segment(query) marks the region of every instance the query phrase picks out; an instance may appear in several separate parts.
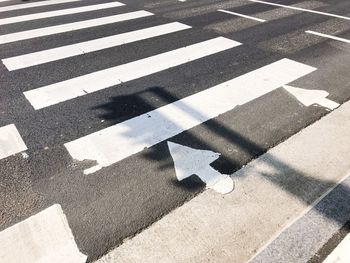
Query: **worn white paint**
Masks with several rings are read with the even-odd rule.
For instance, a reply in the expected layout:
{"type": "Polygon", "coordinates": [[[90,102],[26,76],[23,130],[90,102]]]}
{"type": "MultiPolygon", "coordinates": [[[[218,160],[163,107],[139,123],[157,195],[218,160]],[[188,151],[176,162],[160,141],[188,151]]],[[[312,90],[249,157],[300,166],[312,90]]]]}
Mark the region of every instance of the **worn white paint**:
{"type": "Polygon", "coordinates": [[[260,22],[266,22],[266,20],[250,16],[241,14],[234,12],[226,10],[220,9],[217,10],[220,12],[221,12],[237,16],[253,20],[260,22]]]}
{"type": "Polygon", "coordinates": [[[125,21],[144,17],[151,16],[154,14],[146,11],[142,10],[138,11],[110,16],[82,21],[65,24],[47,27],[13,33],[2,35],[0,35],[0,44],[10,43],[12,42],[24,40],[56,34],[94,27],[125,21]]]}
{"type": "Polygon", "coordinates": [[[63,263],[81,263],[86,262],[87,256],[80,252],[76,244],[72,233],[70,229],[66,218],[62,210],[60,205],[56,204],[35,215],[1,232],[0,233],[0,261],[8,263],[63,263]]]}
{"type": "MultiPolygon", "coordinates": [[[[0,7],[0,12],[3,12],[17,10],[23,9],[30,8],[45,6],[61,4],[66,3],[77,2],[82,0],[49,0],[51,1],[46,1],[32,2],[20,4],[12,5],[8,6],[0,7]]],[[[7,0],[3,1],[0,2],[2,2],[9,1],[7,0]]]]}
{"type": "Polygon", "coordinates": [[[17,153],[27,150],[27,148],[24,142],[14,124],[9,124],[11,125],[4,126],[0,128],[0,159],[2,159],[17,153]]]}
{"type": "Polygon", "coordinates": [[[312,105],[315,104],[325,107],[331,110],[333,110],[338,107],[339,107],[340,104],[326,98],[329,94],[327,91],[321,90],[310,90],[298,88],[286,85],[284,85],[284,89],[286,90],[292,95],[301,103],[307,107],[312,105]]]}
{"type": "Polygon", "coordinates": [[[0,25],[3,25],[15,23],[29,21],[39,19],[48,18],[66,15],[75,14],[92,11],[100,10],[117,7],[119,7],[125,5],[119,2],[108,2],[110,3],[106,3],[86,6],[70,8],[67,9],[51,11],[31,14],[12,17],[0,19],[0,25]]]}
{"type": "Polygon", "coordinates": [[[334,14],[324,12],[313,10],[303,8],[292,6],[280,4],[265,1],[257,0],[247,0],[249,1],[263,4],[280,7],[299,11],[312,13],[326,16],[338,18],[348,20],[350,20],[350,17],[342,16],[334,14]]]}
{"type": "Polygon", "coordinates": [[[322,37],[335,40],[350,44],[350,40],[348,39],[342,38],[335,36],[330,35],[317,32],[309,30],[305,31],[306,33],[311,34],[322,37]]]}
{"type": "Polygon", "coordinates": [[[100,90],[125,82],[142,77],[183,64],[207,56],[235,47],[241,44],[241,43],[222,37],[217,38],[205,41],[192,45],[167,52],[125,64],[92,73],[43,87],[24,92],[24,94],[35,109],[40,109],[46,107],[100,90]]]}
{"type": "Polygon", "coordinates": [[[310,73],[316,70],[316,68],[288,59],[283,59],[208,89],[182,99],[139,116],[67,143],[65,145],[72,158],[80,161],[87,160],[93,160],[98,163],[90,169],[85,170],[86,174],[90,173],[119,161],[141,151],[146,147],[150,147],[198,125],[230,110],[239,105],[244,104],[270,92],[310,73]]]}
{"type": "Polygon", "coordinates": [[[191,28],[191,27],[178,22],[170,23],[152,27],[125,33],[87,41],[65,46],[55,48],[36,52],[4,59],[2,61],[9,71],[15,70],[49,62],[92,52],[129,43],[162,35],[171,33],[191,28]]]}
{"type": "Polygon", "coordinates": [[[234,187],[233,181],[228,175],[222,174],[217,171],[210,166],[210,162],[211,163],[220,157],[220,154],[212,151],[206,150],[199,150],[188,147],[174,143],[168,141],[169,150],[174,162],[174,166],[177,178],[180,181],[189,177],[192,175],[197,175],[206,185],[206,187],[218,192],[222,194],[226,194],[232,191],[234,187]]]}
{"type": "Polygon", "coordinates": [[[327,257],[323,262],[324,263],[349,263],[350,261],[350,234],[348,234],[341,242],[327,257]]]}

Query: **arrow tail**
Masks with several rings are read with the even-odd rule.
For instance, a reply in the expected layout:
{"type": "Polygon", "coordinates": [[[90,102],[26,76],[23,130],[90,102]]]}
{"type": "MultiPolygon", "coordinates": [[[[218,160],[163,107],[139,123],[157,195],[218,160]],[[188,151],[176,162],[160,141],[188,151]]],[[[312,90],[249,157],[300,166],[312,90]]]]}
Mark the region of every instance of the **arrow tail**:
{"type": "Polygon", "coordinates": [[[318,103],[319,105],[329,109],[332,110],[333,110],[338,107],[339,107],[340,104],[333,101],[329,99],[325,98],[324,99],[319,101],[318,103]]]}
{"type": "Polygon", "coordinates": [[[222,194],[225,194],[230,192],[233,190],[234,186],[233,180],[231,179],[229,175],[219,173],[219,172],[214,169],[210,166],[207,166],[206,169],[201,170],[198,175],[203,182],[206,183],[206,187],[222,194]]]}

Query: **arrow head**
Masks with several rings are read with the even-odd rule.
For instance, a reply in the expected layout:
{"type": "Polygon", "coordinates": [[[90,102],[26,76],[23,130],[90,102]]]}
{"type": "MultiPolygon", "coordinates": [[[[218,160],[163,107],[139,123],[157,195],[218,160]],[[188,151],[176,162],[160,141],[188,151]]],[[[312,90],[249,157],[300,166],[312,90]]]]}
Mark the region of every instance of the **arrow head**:
{"type": "Polygon", "coordinates": [[[199,150],[178,144],[168,141],[169,150],[173,159],[177,177],[179,181],[180,181],[194,174],[198,175],[198,174],[202,169],[207,167],[211,163],[220,157],[221,154],[206,150],[199,150]]]}
{"type": "Polygon", "coordinates": [[[283,87],[300,102],[307,107],[313,104],[317,104],[321,106],[325,107],[331,110],[336,109],[339,105],[339,104],[333,101],[326,98],[329,94],[327,91],[321,90],[310,90],[298,88],[286,85],[283,86],[283,87]]]}
{"type": "Polygon", "coordinates": [[[224,194],[229,192],[233,190],[233,181],[228,175],[224,175],[220,173],[211,167],[210,164],[211,163],[220,157],[220,154],[212,151],[206,150],[201,150],[195,149],[168,141],[169,150],[174,162],[174,165],[177,178],[180,181],[193,175],[197,175],[201,180],[207,184],[207,188],[211,188],[216,191],[224,194]]]}

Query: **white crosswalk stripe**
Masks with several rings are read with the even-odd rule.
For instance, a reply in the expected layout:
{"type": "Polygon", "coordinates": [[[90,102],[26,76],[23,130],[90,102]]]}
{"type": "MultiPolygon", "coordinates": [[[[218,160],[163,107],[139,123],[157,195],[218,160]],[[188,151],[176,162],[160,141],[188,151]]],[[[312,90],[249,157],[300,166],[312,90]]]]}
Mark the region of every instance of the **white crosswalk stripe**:
{"type": "Polygon", "coordinates": [[[150,147],[156,144],[228,111],[239,105],[246,103],[259,97],[316,70],[315,68],[287,59],[283,59],[234,79],[170,104],[124,122],[78,139],[64,145],[71,155],[73,159],[82,161],[85,160],[96,160],[98,165],[84,171],[88,174],[107,166],[108,166],[142,150],[146,147],[150,147]]]}
{"type": "MultiPolygon", "coordinates": [[[[45,0],[37,2],[29,3],[25,3],[13,5],[2,7],[0,7],[0,12],[4,12],[16,10],[31,8],[38,7],[46,6],[55,5],[66,3],[77,2],[82,0],[58,0],[44,1],[45,0]]],[[[8,0],[4,0],[6,1],[8,0]]]]}
{"type": "Polygon", "coordinates": [[[335,40],[346,43],[350,44],[350,40],[348,39],[343,38],[335,36],[330,35],[317,32],[309,30],[305,31],[305,33],[311,34],[321,37],[330,39],[335,40]]]}
{"type": "Polygon", "coordinates": [[[109,3],[99,4],[72,8],[54,11],[45,12],[26,15],[20,16],[11,17],[2,19],[0,19],[0,25],[3,25],[15,23],[22,22],[39,19],[54,17],[66,15],[75,14],[86,12],[99,10],[117,7],[119,7],[125,5],[119,2],[111,2],[109,3]]]}
{"type": "Polygon", "coordinates": [[[28,91],[23,93],[35,109],[40,109],[81,96],[125,82],[149,75],[173,67],[207,56],[241,45],[241,43],[221,37],[213,39],[153,56],[111,68],[95,72],[82,76],[57,83],[28,91]]]}
{"type": "Polygon", "coordinates": [[[1,60],[9,70],[14,70],[24,68],[49,62],[66,58],[83,54],[100,50],[125,44],[141,40],[175,32],[191,28],[191,27],[181,23],[175,22],[143,29],[93,40],[88,41],[51,49],[50,49],[5,59],[1,60]]]}
{"type": "Polygon", "coordinates": [[[266,20],[250,16],[245,15],[230,11],[221,9],[218,9],[219,12],[221,12],[233,15],[242,17],[253,20],[260,22],[266,22],[266,20]]]}
{"type": "Polygon", "coordinates": [[[0,159],[2,159],[23,151],[27,150],[27,148],[17,129],[14,124],[11,124],[6,126],[0,127],[0,159]]]}
{"type": "Polygon", "coordinates": [[[87,256],[81,253],[77,247],[66,217],[60,205],[55,204],[33,216],[1,232],[0,233],[0,255],[2,262],[10,263],[39,262],[45,262],[58,263],[62,262],[73,263],[81,263],[86,262],[87,256]]]}
{"type": "Polygon", "coordinates": [[[81,21],[82,22],[77,22],[48,27],[41,28],[18,32],[4,35],[0,35],[0,44],[10,43],[12,42],[29,39],[67,32],[83,29],[105,25],[125,21],[154,15],[152,13],[142,10],[141,11],[137,11],[99,18],[81,21]]]}

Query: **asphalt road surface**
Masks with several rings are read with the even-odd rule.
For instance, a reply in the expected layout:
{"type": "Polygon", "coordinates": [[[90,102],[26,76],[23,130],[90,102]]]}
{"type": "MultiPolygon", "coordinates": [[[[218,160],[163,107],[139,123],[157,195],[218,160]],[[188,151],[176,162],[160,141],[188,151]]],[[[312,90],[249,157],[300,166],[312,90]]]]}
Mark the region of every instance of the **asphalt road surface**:
{"type": "Polygon", "coordinates": [[[118,1],[104,0],[58,1],[0,1],[0,146],[0,229],[1,231],[55,204],[60,204],[66,216],[80,251],[88,256],[89,261],[95,260],[127,238],[134,235],[202,191],[206,186],[195,175],[178,182],[167,141],[197,149],[208,150],[222,154],[212,165],[221,174],[231,174],[253,159],[328,113],[335,105],[349,101],[350,94],[350,2],[346,0],[320,0],[316,1],[276,0],[269,2],[251,0],[190,0],[184,1],[124,0],[118,1]],[[310,90],[323,90],[329,94],[319,93],[329,104],[317,103],[314,95],[294,95],[310,90]]]}

